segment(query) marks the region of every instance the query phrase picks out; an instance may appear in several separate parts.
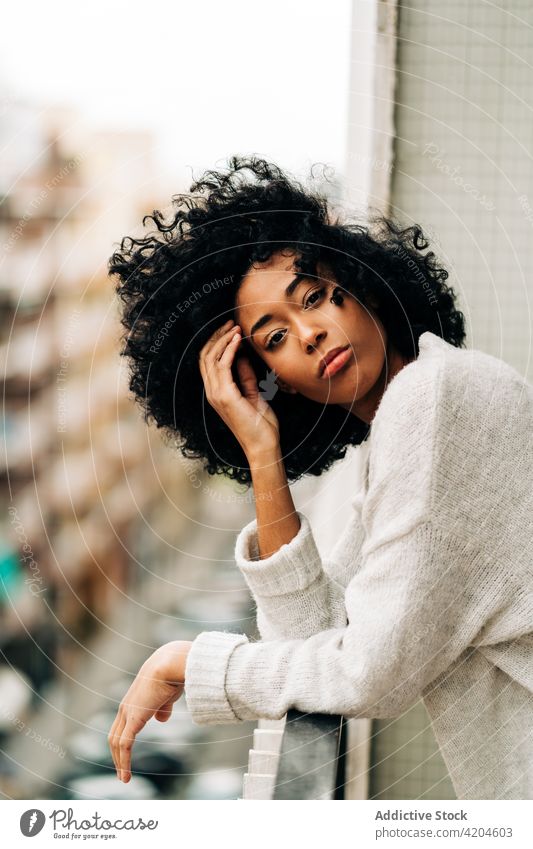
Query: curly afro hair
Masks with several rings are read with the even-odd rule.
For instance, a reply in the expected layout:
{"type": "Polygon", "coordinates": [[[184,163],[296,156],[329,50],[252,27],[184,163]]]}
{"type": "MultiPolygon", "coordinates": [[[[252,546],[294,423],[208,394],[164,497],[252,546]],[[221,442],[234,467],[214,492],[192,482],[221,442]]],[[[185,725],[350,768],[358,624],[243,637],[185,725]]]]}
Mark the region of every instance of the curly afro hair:
{"type": "MultiPolygon", "coordinates": [[[[457,347],[465,346],[464,315],[455,307],[455,293],[445,282],[449,274],[437,261],[419,225],[402,228],[395,220],[379,215],[363,224],[333,221],[325,196],[305,188],[275,165],[257,157],[232,156],[225,171],[208,170],[190,186],[190,194],[179,194],[172,197],[172,215],[166,219],[158,209],[142,219],[153,223],[143,238],[124,237],[109,261],[109,274],[117,277],[116,289],[121,305],[121,321],[126,330],[122,355],[129,359],[131,390],[142,408],[146,422],[152,421],[174,439],[184,457],[202,459],[208,475],[222,474],[241,483],[252,483],[248,461],[236,437],[206,400],[198,360],[201,347],[223,322],[233,317],[237,288],[253,263],[265,261],[285,247],[295,253],[295,269],[311,277],[317,277],[317,261],[326,263],[340,286],[357,297],[362,306],[378,301],[376,312],[398,352],[411,359],[418,356],[418,338],[429,330],[457,347]]],[[[318,476],[345,455],[348,445],[363,442],[371,427],[338,405],[323,405],[299,395],[278,392],[270,402],[280,422],[281,447],[289,482],[308,474],[318,476]]],[[[265,377],[265,364],[248,344],[247,353],[259,380],[265,377]]]]}

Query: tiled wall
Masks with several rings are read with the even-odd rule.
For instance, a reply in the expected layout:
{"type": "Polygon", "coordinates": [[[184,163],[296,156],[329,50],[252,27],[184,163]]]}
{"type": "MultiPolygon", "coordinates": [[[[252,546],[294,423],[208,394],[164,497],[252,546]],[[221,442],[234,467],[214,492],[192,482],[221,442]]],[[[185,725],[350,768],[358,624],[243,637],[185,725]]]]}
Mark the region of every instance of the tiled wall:
{"type": "MultiPolygon", "coordinates": [[[[403,221],[420,223],[434,242],[434,247],[451,273],[448,282],[454,286],[467,321],[467,345],[488,352],[509,362],[531,381],[533,377],[531,347],[533,290],[533,171],[531,158],[533,149],[533,37],[533,4],[528,0],[511,0],[499,6],[484,0],[439,2],[432,0],[400,2],[397,62],[395,159],[391,187],[392,213],[403,221]]],[[[373,722],[370,799],[456,798],[435,740],[428,716],[421,702],[399,719],[373,722]]]]}
{"type": "Polygon", "coordinates": [[[419,222],[434,236],[436,246],[451,274],[468,326],[468,345],[501,357],[532,378],[531,346],[533,295],[533,170],[532,163],[533,141],[533,40],[531,33],[533,6],[529,0],[510,0],[500,6],[483,0],[442,2],[434,0],[400,2],[397,64],[395,165],[391,185],[393,212],[405,219],[419,222]]]}

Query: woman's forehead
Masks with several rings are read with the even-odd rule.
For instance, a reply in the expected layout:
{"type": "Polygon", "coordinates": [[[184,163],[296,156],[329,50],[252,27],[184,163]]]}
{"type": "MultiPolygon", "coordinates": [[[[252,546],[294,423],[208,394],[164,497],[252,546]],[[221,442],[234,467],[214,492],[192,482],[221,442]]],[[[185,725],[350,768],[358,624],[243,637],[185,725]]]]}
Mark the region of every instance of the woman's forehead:
{"type": "MultiPolygon", "coordinates": [[[[295,268],[296,252],[290,255],[278,253],[273,255],[266,261],[254,264],[246,273],[242,279],[236,294],[236,308],[242,311],[254,305],[272,301],[277,302],[286,300],[286,289],[296,276],[301,278],[302,274],[295,268]]],[[[323,275],[330,276],[326,265],[319,261],[316,268],[316,275],[306,274],[306,278],[319,280],[323,275]]]]}
{"type": "Polygon", "coordinates": [[[269,286],[276,280],[283,279],[286,275],[294,272],[294,266],[296,255],[286,256],[288,255],[274,254],[270,258],[261,262],[255,262],[248,270],[243,277],[241,283],[241,288],[244,284],[248,289],[255,284],[264,288],[266,282],[269,286]]]}

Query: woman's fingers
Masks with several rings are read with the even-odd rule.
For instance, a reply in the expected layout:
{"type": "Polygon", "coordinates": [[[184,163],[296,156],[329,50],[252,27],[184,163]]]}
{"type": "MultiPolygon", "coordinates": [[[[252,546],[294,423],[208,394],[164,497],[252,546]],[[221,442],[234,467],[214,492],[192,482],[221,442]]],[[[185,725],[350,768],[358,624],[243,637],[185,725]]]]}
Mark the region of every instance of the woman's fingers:
{"type": "Polygon", "coordinates": [[[200,354],[200,359],[205,359],[211,354],[212,350],[223,336],[231,330],[234,323],[232,319],[231,319],[219,327],[211,336],[201,349],[200,354]]]}
{"type": "Polygon", "coordinates": [[[241,335],[238,330],[230,339],[222,353],[217,360],[218,367],[224,367],[228,368],[230,367],[241,340],[241,335]]]}
{"type": "Polygon", "coordinates": [[[131,750],[135,736],[144,726],[154,711],[146,710],[139,712],[139,709],[128,715],[128,709],[122,704],[108,734],[108,741],[118,778],[124,781],[124,770],[130,771],[131,757],[131,750]]]}
{"type": "Polygon", "coordinates": [[[237,390],[231,375],[231,365],[241,340],[241,333],[233,326],[230,331],[224,334],[212,348],[204,363],[206,374],[204,380],[206,395],[210,403],[215,399],[219,400],[223,389],[227,388],[228,380],[233,391],[237,390]]]}
{"type": "Polygon", "coordinates": [[[238,326],[234,325],[232,321],[232,326],[225,327],[225,325],[216,332],[201,350],[199,358],[200,369],[203,381],[206,387],[214,372],[214,366],[224,351],[231,338],[231,334],[236,332],[238,326]]]}
{"type": "Polygon", "coordinates": [[[119,745],[119,771],[118,776],[120,780],[125,781],[129,780],[131,764],[131,752],[134,740],[134,735],[130,724],[126,723],[121,735],[119,745]]]}
{"type": "Polygon", "coordinates": [[[120,766],[119,743],[121,734],[126,723],[126,719],[125,714],[122,708],[119,708],[119,711],[110,730],[108,737],[108,741],[117,775],[120,779],[120,766]]]}
{"type": "Polygon", "coordinates": [[[138,713],[134,714],[127,719],[122,731],[118,748],[119,749],[120,767],[119,778],[123,781],[128,781],[131,775],[131,753],[135,737],[146,724],[147,720],[152,714],[150,711],[147,715],[138,713]]]}
{"type": "Polygon", "coordinates": [[[257,379],[248,357],[239,357],[236,362],[236,366],[239,378],[239,382],[241,387],[242,393],[245,397],[252,398],[257,395],[258,390],[257,379]]]}
{"type": "Polygon", "coordinates": [[[229,345],[231,345],[237,332],[240,336],[240,329],[239,325],[234,325],[225,332],[217,341],[210,350],[209,354],[207,355],[206,360],[210,367],[219,362],[226,351],[229,345]]]}
{"type": "Polygon", "coordinates": [[[204,385],[206,399],[233,433],[243,448],[247,453],[247,446],[256,444],[258,440],[279,440],[279,423],[273,411],[259,393],[255,375],[250,362],[236,362],[239,379],[231,371],[242,337],[239,325],[227,321],[213,336],[200,352],[200,368],[204,385]],[[254,409],[261,412],[259,419],[254,414],[254,409]]]}

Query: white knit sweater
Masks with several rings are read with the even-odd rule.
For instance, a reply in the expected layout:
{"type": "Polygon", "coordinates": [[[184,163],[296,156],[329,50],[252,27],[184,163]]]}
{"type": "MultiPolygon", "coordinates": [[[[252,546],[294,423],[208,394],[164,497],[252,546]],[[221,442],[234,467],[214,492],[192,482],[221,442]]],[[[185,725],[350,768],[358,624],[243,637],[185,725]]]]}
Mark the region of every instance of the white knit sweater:
{"type": "Polygon", "coordinates": [[[419,356],[390,380],[373,420],[363,489],[351,494],[353,513],[329,560],[322,562],[307,517],[298,510],[301,526],[296,536],[267,559],[257,560],[256,519],[243,528],[236,540],[236,559],[256,602],[261,642],[228,632],[203,632],[193,642],[186,666],[185,696],[195,724],[232,723],[260,718],[280,719],[289,708],[354,717],[396,718],[422,696],[459,799],[533,799],[533,386],[504,361],[476,350],[456,348],[428,331],[419,339],[419,356]]]}

